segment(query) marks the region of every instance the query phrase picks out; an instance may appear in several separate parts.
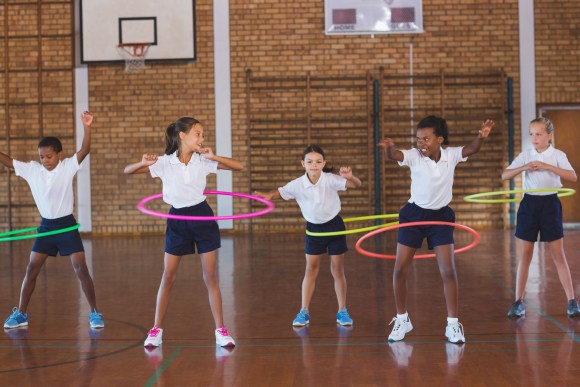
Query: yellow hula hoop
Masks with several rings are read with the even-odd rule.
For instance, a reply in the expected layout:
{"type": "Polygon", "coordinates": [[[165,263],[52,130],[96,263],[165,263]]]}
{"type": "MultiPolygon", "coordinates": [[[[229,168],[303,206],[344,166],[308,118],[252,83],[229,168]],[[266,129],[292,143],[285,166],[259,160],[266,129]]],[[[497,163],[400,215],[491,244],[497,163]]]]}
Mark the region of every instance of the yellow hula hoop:
{"type": "MultiPolygon", "coordinates": [[[[330,232],[313,232],[306,230],[306,234],[310,236],[317,236],[321,237],[328,236],[334,236],[347,235],[365,232],[374,230],[380,228],[392,226],[398,224],[398,221],[394,222],[378,225],[355,229],[349,230],[330,232]]],[[[380,215],[373,215],[357,217],[350,218],[346,218],[342,221],[346,222],[344,223],[370,220],[390,218],[398,218],[399,214],[382,214],[380,215]]]]}
{"type": "Polygon", "coordinates": [[[573,189],[569,188],[541,188],[537,189],[508,190],[501,191],[487,192],[474,194],[463,197],[466,202],[477,203],[484,203],[488,204],[493,203],[507,203],[518,202],[522,200],[522,197],[513,198],[495,199],[479,199],[482,197],[491,196],[495,196],[511,194],[529,193],[538,192],[558,192],[558,197],[564,197],[573,195],[577,192],[573,189]]]}

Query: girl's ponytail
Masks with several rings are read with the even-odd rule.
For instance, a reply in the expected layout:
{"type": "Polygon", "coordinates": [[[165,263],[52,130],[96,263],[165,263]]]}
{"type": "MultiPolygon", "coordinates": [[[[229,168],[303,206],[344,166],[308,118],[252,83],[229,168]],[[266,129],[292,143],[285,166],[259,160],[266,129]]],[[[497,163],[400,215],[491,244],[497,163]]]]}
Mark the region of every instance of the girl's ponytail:
{"type": "Polygon", "coordinates": [[[176,129],[176,123],[174,122],[167,127],[165,136],[166,144],[165,154],[168,155],[172,154],[179,149],[179,133],[176,129]]]}

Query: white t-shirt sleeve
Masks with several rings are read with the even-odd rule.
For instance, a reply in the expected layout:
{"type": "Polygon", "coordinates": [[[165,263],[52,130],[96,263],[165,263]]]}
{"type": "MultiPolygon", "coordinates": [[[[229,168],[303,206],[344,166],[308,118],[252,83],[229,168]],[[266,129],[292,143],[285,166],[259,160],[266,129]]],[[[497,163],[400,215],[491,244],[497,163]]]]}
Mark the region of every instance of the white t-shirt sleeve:
{"type": "Polygon", "coordinates": [[[282,199],[287,200],[291,200],[296,198],[297,186],[298,182],[299,184],[300,179],[296,179],[283,186],[284,187],[279,187],[278,190],[282,199]]]}
{"type": "Polygon", "coordinates": [[[216,161],[207,159],[203,157],[201,157],[201,163],[204,169],[206,175],[210,174],[211,173],[217,173],[218,169],[218,162],[216,161]]]}
{"type": "Polygon", "coordinates": [[[164,174],[166,161],[169,159],[164,155],[165,156],[160,156],[157,161],[153,164],[149,166],[149,170],[152,177],[155,178],[157,177],[162,178],[164,174]]]}
{"type": "Polygon", "coordinates": [[[417,149],[413,148],[414,149],[405,150],[401,150],[404,156],[403,161],[399,161],[398,164],[401,166],[412,166],[418,158],[419,157],[419,153],[417,149]]]}
{"type": "Polygon", "coordinates": [[[17,160],[13,160],[13,165],[15,173],[16,176],[20,176],[26,180],[31,174],[34,170],[35,168],[34,161],[26,162],[22,162],[17,160]]]}
{"type": "Polygon", "coordinates": [[[519,168],[525,165],[526,163],[524,152],[522,152],[517,156],[507,168],[508,169],[514,169],[519,168]]]}
{"type": "Polygon", "coordinates": [[[561,151],[558,151],[557,156],[557,167],[567,170],[574,170],[565,153],[561,151]]]}
{"type": "Polygon", "coordinates": [[[73,175],[80,169],[80,165],[76,154],[73,155],[73,156],[64,160],[67,172],[73,175]]]}
{"type": "Polygon", "coordinates": [[[337,191],[344,191],[348,188],[346,188],[346,184],[347,180],[343,177],[342,176],[329,173],[328,175],[329,177],[329,186],[333,189],[337,191]]]}
{"type": "Polygon", "coordinates": [[[458,164],[458,163],[467,161],[469,157],[463,157],[462,154],[463,146],[459,147],[451,147],[447,148],[449,151],[449,156],[451,160],[452,160],[454,164],[458,164]]]}

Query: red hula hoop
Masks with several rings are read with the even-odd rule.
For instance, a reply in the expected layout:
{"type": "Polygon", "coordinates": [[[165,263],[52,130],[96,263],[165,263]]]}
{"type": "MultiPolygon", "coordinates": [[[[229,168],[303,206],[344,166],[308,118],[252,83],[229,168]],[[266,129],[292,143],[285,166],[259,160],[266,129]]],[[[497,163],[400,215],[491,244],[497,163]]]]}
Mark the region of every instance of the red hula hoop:
{"type": "MultiPolygon", "coordinates": [[[[456,223],[439,221],[424,221],[422,222],[412,222],[395,225],[378,229],[370,232],[361,237],[356,244],[356,249],[360,254],[374,258],[389,259],[396,259],[396,255],[381,254],[372,252],[365,250],[361,247],[362,242],[367,239],[380,233],[404,227],[434,225],[444,225],[451,226],[465,230],[471,233],[475,237],[472,243],[464,247],[454,250],[454,253],[460,253],[471,249],[478,245],[480,241],[480,235],[473,229],[464,225],[456,223]]],[[[415,255],[414,258],[431,258],[436,256],[436,254],[432,253],[430,254],[425,254],[415,255]]]]}

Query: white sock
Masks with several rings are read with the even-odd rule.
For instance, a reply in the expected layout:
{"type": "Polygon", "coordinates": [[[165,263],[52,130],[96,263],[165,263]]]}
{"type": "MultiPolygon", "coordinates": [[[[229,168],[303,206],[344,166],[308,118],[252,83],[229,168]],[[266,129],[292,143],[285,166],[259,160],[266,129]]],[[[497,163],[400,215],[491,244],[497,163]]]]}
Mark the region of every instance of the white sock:
{"type": "Polygon", "coordinates": [[[397,316],[395,317],[407,320],[408,318],[408,312],[403,313],[405,314],[397,314],[397,316]]]}
{"type": "Polygon", "coordinates": [[[458,322],[458,318],[451,317],[447,317],[447,323],[449,324],[453,324],[453,323],[457,324],[458,322]]]}

